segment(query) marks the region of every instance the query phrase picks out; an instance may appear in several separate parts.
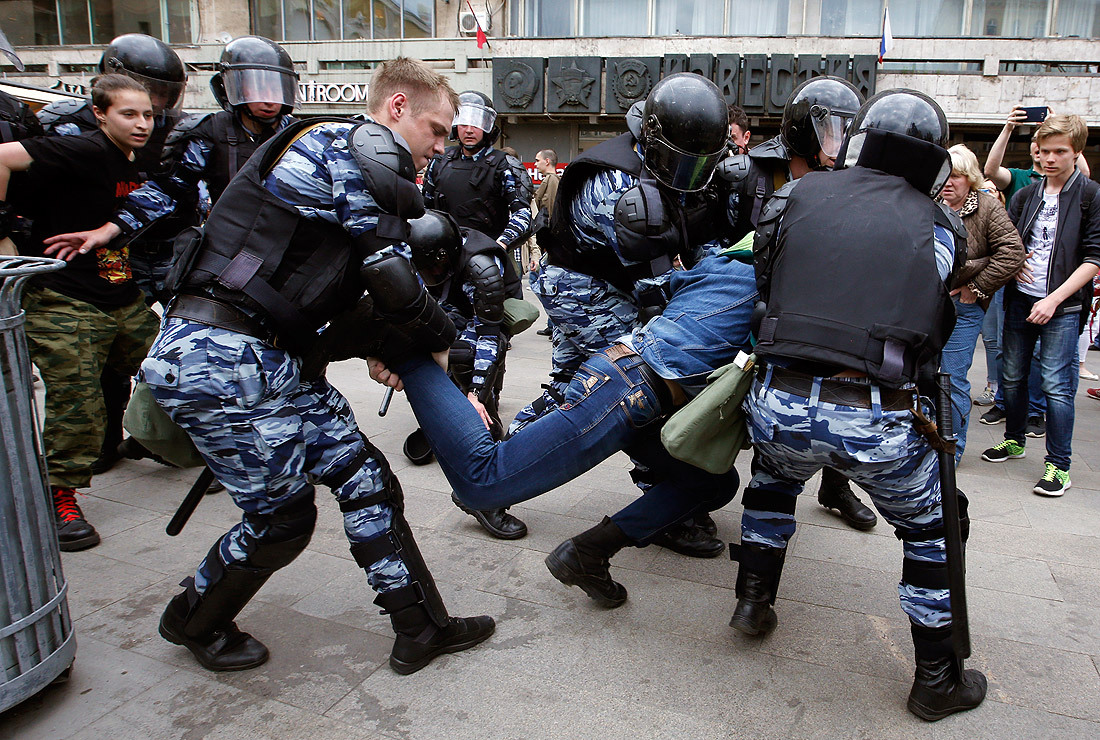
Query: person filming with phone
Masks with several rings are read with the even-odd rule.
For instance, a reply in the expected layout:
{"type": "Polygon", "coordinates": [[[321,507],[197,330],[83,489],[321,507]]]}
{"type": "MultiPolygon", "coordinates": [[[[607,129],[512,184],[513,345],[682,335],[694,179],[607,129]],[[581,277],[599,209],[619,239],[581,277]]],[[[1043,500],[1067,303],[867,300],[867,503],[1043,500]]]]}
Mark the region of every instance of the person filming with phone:
{"type": "MultiPolygon", "coordinates": [[[[1002,165],[1008,144],[1017,126],[1032,124],[1037,126],[1049,116],[1055,114],[1053,110],[1045,106],[1026,107],[1017,104],[1008,115],[1004,126],[991,148],[984,167],[984,176],[993,181],[997,188],[1004,193],[1006,203],[1011,202],[1012,197],[1018,190],[1042,179],[1043,173],[1039,158],[1038,146],[1033,137],[1030,144],[1030,154],[1032,165],[1031,169],[1007,168],[1002,165]]],[[[1082,152],[1077,156],[1075,165],[1087,179],[1092,175],[1082,152]]]]}

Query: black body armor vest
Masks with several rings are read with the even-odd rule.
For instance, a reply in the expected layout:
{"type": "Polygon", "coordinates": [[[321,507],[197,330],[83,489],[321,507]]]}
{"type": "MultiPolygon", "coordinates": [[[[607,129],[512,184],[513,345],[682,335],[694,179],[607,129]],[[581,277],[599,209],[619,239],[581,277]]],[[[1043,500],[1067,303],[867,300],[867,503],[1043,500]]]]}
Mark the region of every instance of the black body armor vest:
{"type": "Polygon", "coordinates": [[[27,106],[21,101],[7,93],[0,91],[0,143],[7,143],[24,139],[34,136],[40,136],[44,134],[41,124],[27,106]]]}
{"type": "Polygon", "coordinates": [[[928,196],[917,191],[903,179],[861,166],[830,173],[811,173],[801,178],[788,196],[777,239],[768,259],[767,313],[762,321],[756,350],[759,355],[794,359],[865,372],[882,385],[897,386],[916,380],[919,368],[938,354],[954,327],[954,311],[944,281],[938,276],[933,230],[942,212],[928,196]]]}
{"type": "Polygon", "coordinates": [[[298,135],[310,126],[325,122],[353,122],[333,117],[319,117],[289,125],[261,146],[234,178],[213,208],[204,227],[204,237],[192,269],[183,282],[182,292],[195,293],[205,289],[220,300],[260,315],[262,321],[292,350],[295,342],[309,343],[317,329],[337,313],[354,306],[365,290],[358,273],[360,265],[349,234],[338,224],[303,218],[298,210],[263,187],[262,180],[298,135]]]}
{"type": "Polygon", "coordinates": [[[502,193],[496,192],[497,170],[507,166],[505,153],[495,149],[479,159],[462,158],[461,147],[452,147],[440,158],[435,170],[435,193],[428,207],[444,211],[454,217],[460,226],[480,231],[494,239],[499,238],[508,224],[510,213],[502,193]]]}

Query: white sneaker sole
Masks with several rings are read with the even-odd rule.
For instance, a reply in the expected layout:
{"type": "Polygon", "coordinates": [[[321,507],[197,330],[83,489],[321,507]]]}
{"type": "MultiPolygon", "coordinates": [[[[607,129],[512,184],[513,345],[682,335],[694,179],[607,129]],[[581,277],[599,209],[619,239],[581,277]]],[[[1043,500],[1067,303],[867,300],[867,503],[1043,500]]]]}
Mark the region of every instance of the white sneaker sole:
{"type": "Polygon", "coordinates": [[[1065,485],[1061,490],[1053,491],[1044,490],[1037,486],[1033,488],[1033,493],[1041,496],[1054,498],[1063,496],[1066,490],[1068,490],[1071,486],[1071,481],[1067,481],[1065,485]]]}
{"type": "Polygon", "coordinates": [[[981,457],[985,461],[993,463],[1002,463],[1009,460],[1026,458],[1026,451],[1016,455],[1009,455],[1002,457],[995,458],[987,457],[984,452],[981,457]]]}

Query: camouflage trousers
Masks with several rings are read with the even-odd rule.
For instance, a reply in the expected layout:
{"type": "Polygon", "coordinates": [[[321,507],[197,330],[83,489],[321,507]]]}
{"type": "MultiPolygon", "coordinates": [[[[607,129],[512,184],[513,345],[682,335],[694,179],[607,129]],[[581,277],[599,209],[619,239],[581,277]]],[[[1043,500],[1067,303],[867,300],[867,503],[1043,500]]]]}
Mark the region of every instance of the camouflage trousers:
{"type": "MultiPolygon", "coordinates": [[[[149,385],[158,404],[191,436],[203,458],[243,512],[242,520],[220,539],[215,549],[222,564],[199,564],[194,583],[200,595],[218,578],[224,564],[248,568],[250,554],[272,533],[271,516],[313,500],[315,482],[338,480],[331,488],[342,509],[345,534],[352,545],[388,535],[398,501],[356,506],[356,500],[383,493],[392,476],[384,457],[361,436],[348,401],[322,377],[310,382],[301,380],[299,359],[252,336],[180,319],[166,319],[149,355],[141,367],[141,379],[149,385]]],[[[409,584],[409,572],[397,555],[388,555],[367,567],[369,585],[383,593],[409,584]]]]}
{"type": "Polygon", "coordinates": [[[45,387],[45,416],[43,430],[50,484],[57,487],[80,488],[88,486],[92,477],[91,466],[99,454],[104,435],[106,412],[100,377],[105,366],[127,379],[137,371],[157,332],[158,319],[140,297],[128,306],[104,311],[89,303],[69,297],[48,289],[31,286],[24,295],[23,306],[26,316],[26,334],[32,362],[39,368],[45,387]]]}
{"type": "MultiPolygon", "coordinates": [[[[946,553],[943,535],[938,457],[924,438],[914,430],[910,411],[886,411],[881,408],[877,386],[871,386],[873,408],[865,409],[819,401],[820,386],[815,384],[810,399],[770,387],[771,369],[753,384],[744,404],[750,420],[749,433],[755,449],[753,476],[745,493],[741,542],[784,550],[795,530],[795,502],[806,481],[825,465],[839,471],[865,490],[885,520],[891,524],[903,542],[904,559],[911,562],[902,571],[945,567],[946,553]]],[[[913,622],[932,628],[951,623],[949,594],[946,588],[930,588],[907,583],[904,576],[898,587],[902,609],[913,622]]]]}
{"type": "Polygon", "coordinates": [[[509,434],[513,434],[525,424],[556,406],[574,371],[590,356],[603,351],[633,330],[638,318],[638,310],[630,296],[602,279],[553,265],[545,265],[539,274],[530,278],[530,286],[545,308],[552,331],[552,381],[548,392],[519,412],[509,428],[509,434]]]}

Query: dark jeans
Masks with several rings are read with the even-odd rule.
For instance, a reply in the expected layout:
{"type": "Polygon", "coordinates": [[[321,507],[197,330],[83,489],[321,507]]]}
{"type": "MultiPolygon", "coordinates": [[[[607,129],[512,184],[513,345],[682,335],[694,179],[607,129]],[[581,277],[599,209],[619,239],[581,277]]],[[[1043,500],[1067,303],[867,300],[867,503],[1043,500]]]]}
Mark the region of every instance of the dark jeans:
{"type": "Polygon", "coordinates": [[[662,416],[656,391],[642,378],[640,357],[630,356],[613,361],[598,353],[585,362],[577,371],[567,390],[564,404],[527,425],[505,441],[495,442],[468,400],[430,359],[418,358],[397,365],[395,369],[404,382],[408,400],[458,498],[476,510],[500,509],[532,498],[572,480],[616,452],[624,451],[650,468],[655,482],[636,500],[611,518],[635,544],[644,545],[656,534],[690,516],[720,508],[733,499],[739,483],[735,469],[718,476],[672,458],[660,443],[659,432],[662,416]]]}
{"type": "Polygon", "coordinates": [[[1040,341],[1040,369],[1042,389],[1047,404],[1046,433],[1047,461],[1064,471],[1070,469],[1071,445],[1074,422],[1074,398],[1078,384],[1077,344],[1079,336],[1079,313],[1055,314],[1048,323],[1040,325],[1025,321],[1037,299],[1010,289],[1006,294],[1006,315],[1002,340],[1004,391],[1007,418],[1005,437],[1024,445],[1028,410],[1028,401],[1025,380],[1036,341],[1040,341]]]}

